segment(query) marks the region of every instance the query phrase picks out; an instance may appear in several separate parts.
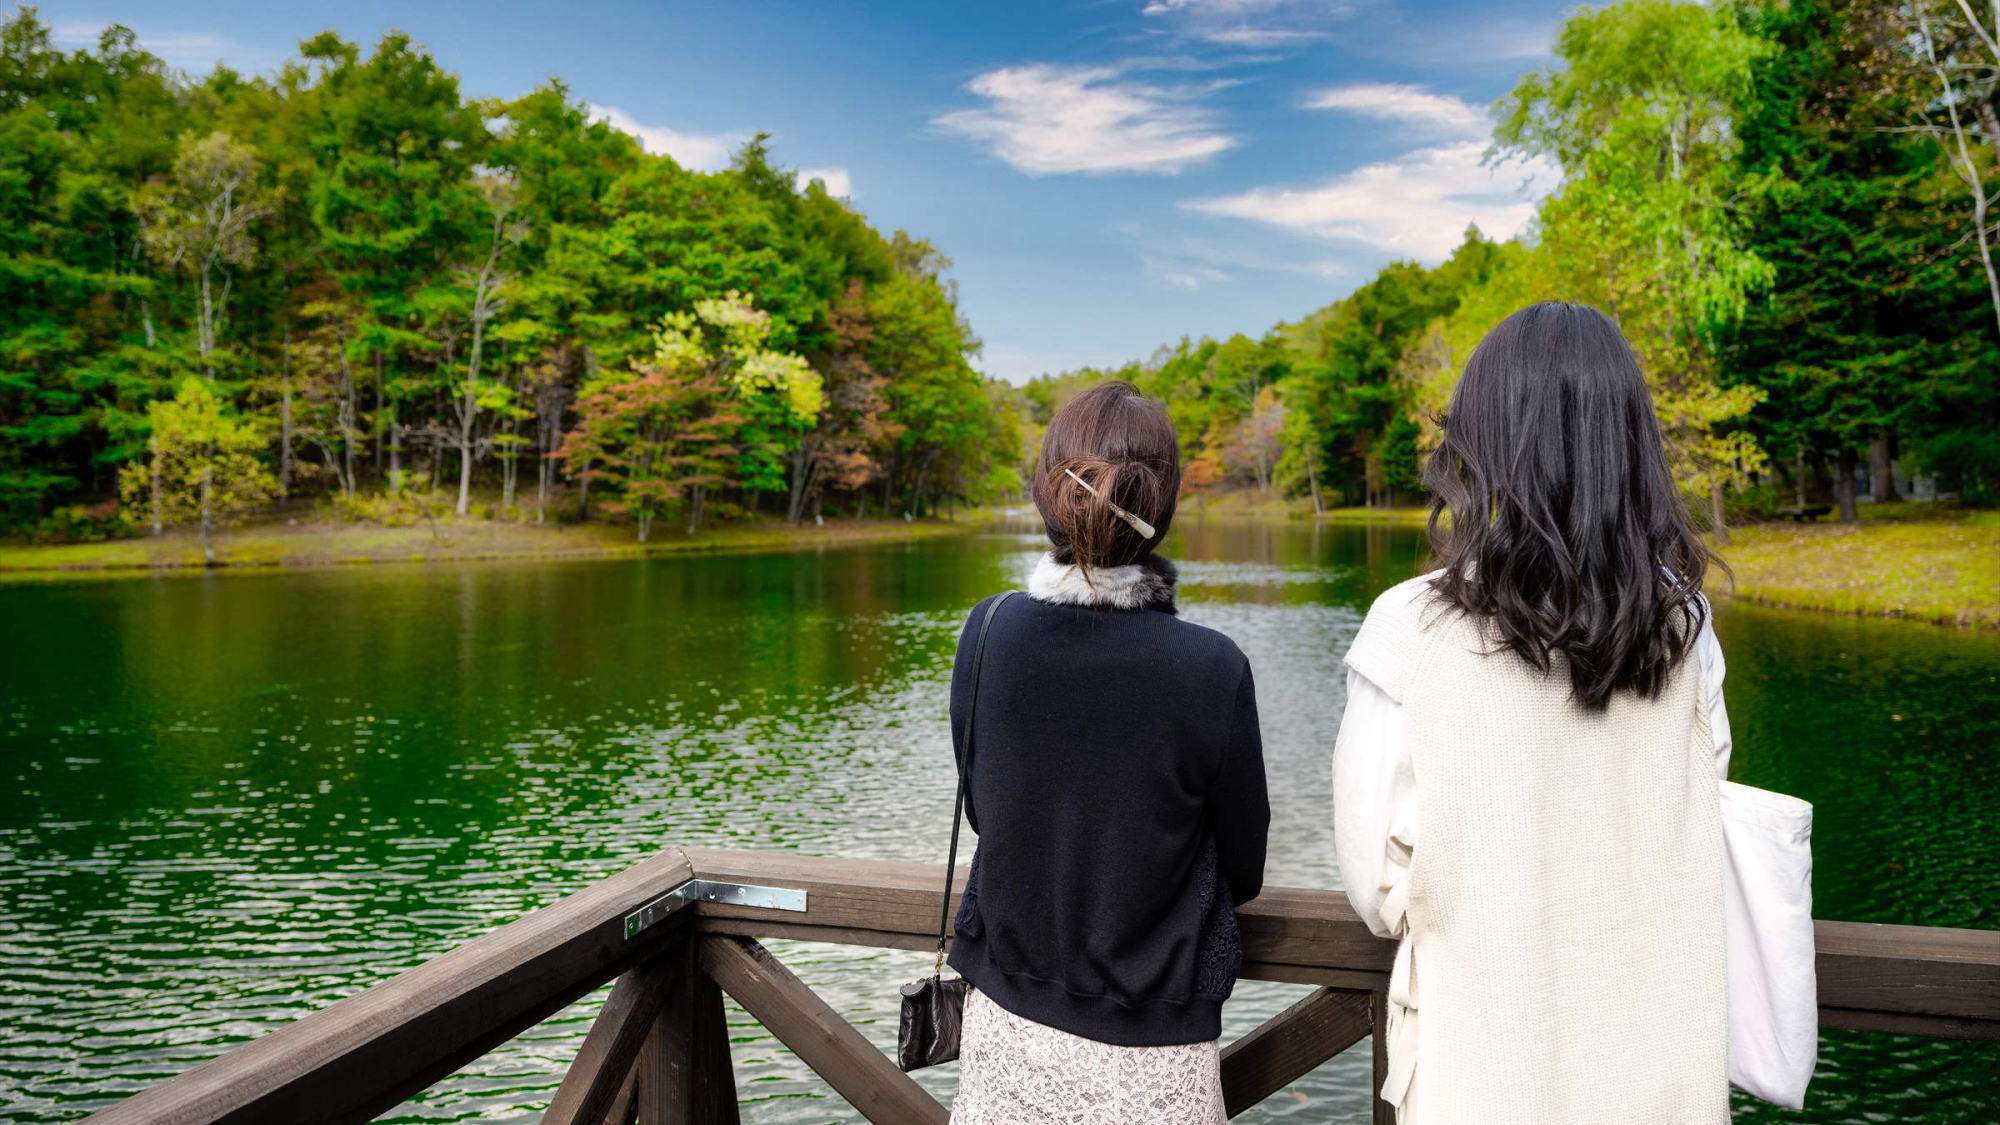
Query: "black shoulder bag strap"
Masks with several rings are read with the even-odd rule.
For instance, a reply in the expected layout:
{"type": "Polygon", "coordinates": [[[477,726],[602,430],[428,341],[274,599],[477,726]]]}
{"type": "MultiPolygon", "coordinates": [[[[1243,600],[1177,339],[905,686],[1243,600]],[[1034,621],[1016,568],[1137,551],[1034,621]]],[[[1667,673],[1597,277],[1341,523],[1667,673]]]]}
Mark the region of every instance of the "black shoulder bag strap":
{"type": "Polygon", "coordinates": [[[941,976],[945,955],[951,916],[951,898],[955,877],[955,868],[960,832],[972,764],[976,713],[987,635],[997,610],[1016,592],[1010,590],[999,595],[990,602],[981,622],[976,639],[972,681],[966,711],[967,720],[963,754],[955,759],[955,766],[958,779],[937,947],[937,957],[932,976],[941,976]]]}

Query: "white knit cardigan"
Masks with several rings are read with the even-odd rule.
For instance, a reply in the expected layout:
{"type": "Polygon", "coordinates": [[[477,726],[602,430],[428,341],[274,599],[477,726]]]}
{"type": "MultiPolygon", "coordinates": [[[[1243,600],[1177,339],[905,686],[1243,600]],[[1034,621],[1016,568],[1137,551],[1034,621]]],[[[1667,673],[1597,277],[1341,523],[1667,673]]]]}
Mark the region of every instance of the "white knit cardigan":
{"type": "Polygon", "coordinates": [[[1420,578],[1378,599],[1347,660],[1400,706],[1416,790],[1421,844],[1409,850],[1410,873],[1378,904],[1384,929],[1405,934],[1391,987],[1390,1074],[1383,1091],[1407,1125],[1435,1122],[1716,1122],[1727,1116],[1727,1017],[1724,991],[1723,844],[1717,802],[1717,756],[1697,660],[1684,661],[1657,701],[1622,695],[1601,713],[1571,703],[1566,676],[1542,677],[1511,653],[1499,652],[1474,624],[1433,604],[1420,578]]]}

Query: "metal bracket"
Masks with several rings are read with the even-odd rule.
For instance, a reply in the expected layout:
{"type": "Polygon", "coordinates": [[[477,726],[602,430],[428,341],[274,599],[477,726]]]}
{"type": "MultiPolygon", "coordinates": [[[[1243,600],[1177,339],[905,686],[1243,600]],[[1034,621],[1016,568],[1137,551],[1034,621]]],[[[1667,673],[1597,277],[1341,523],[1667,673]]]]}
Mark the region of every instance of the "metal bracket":
{"type": "Polygon", "coordinates": [[[807,908],[806,890],[700,879],[691,879],[627,915],[624,920],[624,936],[629,940],[686,906],[704,902],[796,912],[804,912],[807,908]]]}

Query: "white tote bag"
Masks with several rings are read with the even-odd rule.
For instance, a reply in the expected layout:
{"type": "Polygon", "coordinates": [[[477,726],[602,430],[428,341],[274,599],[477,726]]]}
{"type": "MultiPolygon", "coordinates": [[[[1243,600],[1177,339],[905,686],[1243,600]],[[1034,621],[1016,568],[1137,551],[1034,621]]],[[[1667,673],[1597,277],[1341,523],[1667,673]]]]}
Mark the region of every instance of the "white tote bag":
{"type": "Polygon", "coordinates": [[[1723,780],[1721,784],[1721,812],[1728,861],[1725,894],[1730,1083],[1764,1101],[1800,1110],[1817,1058],[1817,1000],[1811,884],[1811,804],[1800,799],[1723,780]]]}

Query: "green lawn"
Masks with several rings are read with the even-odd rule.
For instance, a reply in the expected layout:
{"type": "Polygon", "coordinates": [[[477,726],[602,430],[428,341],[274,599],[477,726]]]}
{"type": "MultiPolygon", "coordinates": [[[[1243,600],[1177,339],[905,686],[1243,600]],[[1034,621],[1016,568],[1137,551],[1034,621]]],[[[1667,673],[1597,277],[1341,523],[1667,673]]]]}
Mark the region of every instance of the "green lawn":
{"type": "MultiPolygon", "coordinates": [[[[1732,529],[1733,543],[1720,551],[1734,572],[1734,596],[1761,603],[1860,615],[1902,617],[1972,628],[2000,628],[2000,512],[1961,512],[1933,505],[1905,503],[1863,506],[1861,523],[1763,524],[1732,529]]],[[[1732,594],[1727,575],[1711,574],[1710,593],[1732,594]]]]}

